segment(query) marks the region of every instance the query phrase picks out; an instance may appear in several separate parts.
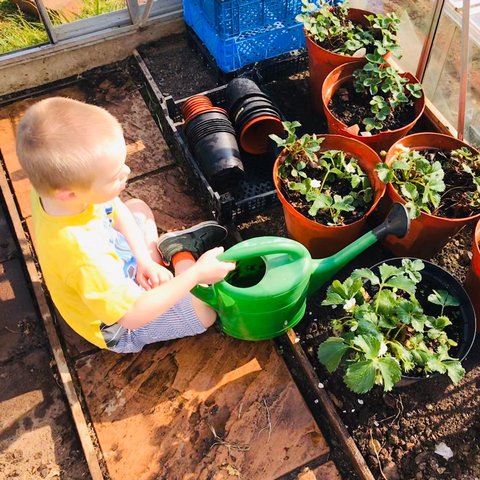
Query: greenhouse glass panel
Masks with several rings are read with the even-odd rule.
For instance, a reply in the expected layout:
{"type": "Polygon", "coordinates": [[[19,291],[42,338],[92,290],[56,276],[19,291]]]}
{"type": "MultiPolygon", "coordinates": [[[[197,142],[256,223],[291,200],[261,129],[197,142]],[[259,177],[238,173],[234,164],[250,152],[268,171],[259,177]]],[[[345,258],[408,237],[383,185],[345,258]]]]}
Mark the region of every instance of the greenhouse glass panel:
{"type": "Polygon", "coordinates": [[[27,2],[23,2],[10,0],[0,0],[0,55],[12,52],[18,50],[35,46],[49,42],[48,35],[35,7],[27,2]]]}

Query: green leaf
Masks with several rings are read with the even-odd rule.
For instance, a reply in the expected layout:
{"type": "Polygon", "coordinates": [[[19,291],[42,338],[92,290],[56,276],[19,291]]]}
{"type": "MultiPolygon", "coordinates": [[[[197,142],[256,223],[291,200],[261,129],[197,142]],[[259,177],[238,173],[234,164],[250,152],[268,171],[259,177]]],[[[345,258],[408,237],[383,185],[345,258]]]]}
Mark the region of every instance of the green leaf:
{"type": "Polygon", "coordinates": [[[426,367],[426,371],[442,373],[446,373],[447,369],[444,363],[436,357],[434,357],[428,360],[426,367]]]}
{"type": "Polygon", "coordinates": [[[338,367],[346,351],[348,351],[349,347],[345,342],[343,338],[339,337],[330,337],[319,345],[317,353],[318,360],[325,366],[330,373],[334,372],[338,367]]]}
{"type": "Polygon", "coordinates": [[[401,368],[397,359],[390,357],[386,357],[384,358],[380,358],[378,362],[378,368],[381,374],[382,379],[385,392],[391,391],[393,387],[401,378],[402,373],[401,368]]]}
{"type": "Polygon", "coordinates": [[[384,283],[384,285],[392,288],[396,288],[406,292],[412,295],[414,294],[416,289],[415,284],[412,280],[404,275],[399,275],[390,278],[389,280],[384,283]]]}
{"type": "Polygon", "coordinates": [[[391,277],[395,275],[399,275],[403,272],[400,268],[384,263],[379,266],[379,268],[380,276],[383,283],[385,282],[391,277]]]}
{"type": "Polygon", "coordinates": [[[449,377],[456,386],[465,375],[465,370],[462,366],[459,360],[448,360],[443,362],[446,368],[449,377]]]}
{"type": "Polygon", "coordinates": [[[375,167],[375,171],[376,171],[379,178],[383,183],[388,183],[392,181],[393,179],[393,170],[388,167],[389,166],[384,163],[380,163],[375,167]]]}
{"type": "Polygon", "coordinates": [[[378,285],[380,282],[379,278],[373,273],[373,271],[367,268],[359,268],[361,269],[356,269],[352,272],[351,277],[354,278],[363,278],[369,280],[372,285],[378,285]]]}
{"type": "Polygon", "coordinates": [[[428,296],[428,301],[434,304],[442,306],[459,306],[460,304],[459,300],[455,297],[445,290],[433,290],[433,293],[428,296]]]}
{"type": "Polygon", "coordinates": [[[393,317],[394,312],[395,313],[397,301],[397,297],[393,291],[389,290],[382,290],[376,295],[375,300],[376,304],[378,307],[377,312],[387,317],[393,317]]]}
{"type": "Polygon", "coordinates": [[[366,335],[359,335],[354,338],[353,343],[355,345],[361,349],[367,359],[372,359],[377,358],[382,347],[385,351],[386,349],[383,345],[383,338],[382,336],[366,335]]]}
{"type": "Polygon", "coordinates": [[[375,383],[376,371],[375,365],[373,360],[366,360],[364,361],[360,361],[353,364],[349,365],[344,376],[344,380],[347,386],[354,392],[360,394],[366,393],[372,389],[375,383]]]}

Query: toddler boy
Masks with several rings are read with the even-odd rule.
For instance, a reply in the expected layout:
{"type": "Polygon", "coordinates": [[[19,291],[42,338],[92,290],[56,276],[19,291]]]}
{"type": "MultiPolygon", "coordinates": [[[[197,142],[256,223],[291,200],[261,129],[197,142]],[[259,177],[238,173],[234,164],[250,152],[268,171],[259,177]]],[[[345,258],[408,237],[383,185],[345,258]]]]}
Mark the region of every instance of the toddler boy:
{"type": "Polygon", "coordinates": [[[138,352],[147,344],[202,333],[215,322],[216,314],[210,307],[189,293],[196,284],[209,284],[222,280],[236,265],[220,261],[216,257],[224,250],[217,246],[226,236],[226,229],[213,221],[204,222],[186,230],[164,234],[158,239],[153,213],[145,203],[137,199],[122,202],[118,196],[126,187],[130,168],[125,164],[126,148],[120,123],[104,109],[66,98],[57,97],[39,101],[27,110],[17,129],[17,151],[18,157],[33,186],[31,202],[35,247],[45,281],[54,303],[62,316],[76,332],[95,345],[122,353],[138,352]],[[160,263],[173,266],[175,276],[160,263]]]}

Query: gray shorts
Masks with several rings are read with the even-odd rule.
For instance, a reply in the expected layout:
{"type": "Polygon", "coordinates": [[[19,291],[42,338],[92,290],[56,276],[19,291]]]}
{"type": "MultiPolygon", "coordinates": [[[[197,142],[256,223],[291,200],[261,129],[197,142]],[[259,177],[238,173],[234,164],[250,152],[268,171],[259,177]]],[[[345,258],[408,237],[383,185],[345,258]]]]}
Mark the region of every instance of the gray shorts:
{"type": "MultiPolygon", "coordinates": [[[[108,349],[118,353],[133,353],[141,351],[145,345],[204,333],[206,330],[198,318],[192,306],[192,295],[189,294],[163,314],[144,326],[134,330],[127,329],[117,324],[102,329],[106,338],[108,349]]],[[[124,262],[124,272],[129,281],[135,281],[136,267],[136,261],[123,234],[113,229],[112,240],[118,255],[124,262]]],[[[145,220],[144,216],[134,214],[135,219],[143,232],[145,220]]]]}

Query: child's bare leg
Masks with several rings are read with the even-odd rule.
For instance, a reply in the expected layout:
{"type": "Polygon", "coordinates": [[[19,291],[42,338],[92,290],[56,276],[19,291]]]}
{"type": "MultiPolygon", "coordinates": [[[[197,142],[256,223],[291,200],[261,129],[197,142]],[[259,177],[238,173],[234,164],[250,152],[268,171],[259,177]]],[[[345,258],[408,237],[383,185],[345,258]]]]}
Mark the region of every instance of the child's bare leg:
{"type": "MultiPolygon", "coordinates": [[[[205,328],[209,328],[212,324],[213,325],[216,319],[216,312],[208,305],[196,297],[194,295],[192,298],[192,305],[197,316],[200,321],[205,328]]],[[[174,269],[175,273],[175,276],[181,273],[190,268],[195,264],[195,260],[191,259],[182,259],[175,263],[174,269]]]]}
{"type": "Polygon", "coordinates": [[[132,213],[144,215],[145,219],[145,225],[143,230],[145,242],[148,248],[149,253],[154,261],[161,264],[163,263],[160,254],[157,249],[158,233],[153,213],[149,206],[143,201],[136,198],[126,200],[125,204],[132,213]]]}

